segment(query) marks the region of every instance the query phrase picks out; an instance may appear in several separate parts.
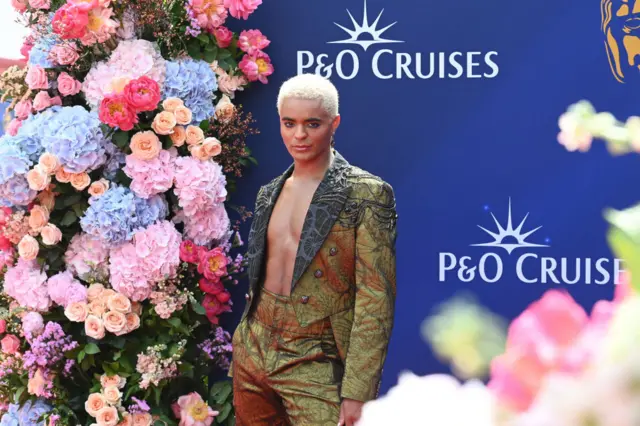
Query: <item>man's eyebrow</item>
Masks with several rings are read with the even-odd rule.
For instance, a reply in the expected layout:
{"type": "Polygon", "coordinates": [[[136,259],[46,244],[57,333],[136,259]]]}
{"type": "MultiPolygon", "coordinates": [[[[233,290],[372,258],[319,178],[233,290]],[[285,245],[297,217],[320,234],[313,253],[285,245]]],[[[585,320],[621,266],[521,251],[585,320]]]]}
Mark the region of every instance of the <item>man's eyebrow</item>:
{"type": "MultiPolygon", "coordinates": [[[[311,117],[303,121],[307,122],[311,122],[322,121],[322,119],[320,118],[315,117],[311,117]]],[[[295,119],[288,117],[283,117],[282,120],[291,121],[296,121],[295,119]]]]}

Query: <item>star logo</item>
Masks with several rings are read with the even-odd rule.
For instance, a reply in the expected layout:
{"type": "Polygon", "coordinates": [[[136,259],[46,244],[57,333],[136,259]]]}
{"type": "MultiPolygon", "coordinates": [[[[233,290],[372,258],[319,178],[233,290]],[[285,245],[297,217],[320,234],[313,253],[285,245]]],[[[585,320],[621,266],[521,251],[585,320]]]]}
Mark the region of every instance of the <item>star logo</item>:
{"type": "Polygon", "coordinates": [[[363,19],[361,25],[356,21],[350,11],[347,8],[347,12],[353,24],[353,29],[347,28],[339,24],[334,22],[334,24],[349,34],[350,38],[337,41],[330,41],[329,44],[354,44],[359,45],[366,51],[372,44],[389,43],[405,43],[402,41],[381,38],[382,34],[398,22],[394,22],[381,29],[376,28],[384,10],[383,8],[373,23],[369,24],[367,9],[367,4],[365,0],[364,5],[363,19]],[[371,39],[360,39],[362,35],[367,35],[371,37],[371,39]]]}
{"type": "Polygon", "coordinates": [[[505,249],[510,255],[516,248],[533,247],[550,247],[547,245],[538,244],[526,242],[526,239],[542,227],[540,226],[523,234],[522,229],[529,214],[528,212],[515,229],[514,230],[512,223],[511,199],[509,199],[509,205],[507,223],[506,227],[503,227],[492,213],[491,213],[497,228],[497,232],[493,232],[479,225],[477,226],[495,239],[494,241],[478,244],[473,244],[470,246],[496,247],[500,247],[505,249]]]}

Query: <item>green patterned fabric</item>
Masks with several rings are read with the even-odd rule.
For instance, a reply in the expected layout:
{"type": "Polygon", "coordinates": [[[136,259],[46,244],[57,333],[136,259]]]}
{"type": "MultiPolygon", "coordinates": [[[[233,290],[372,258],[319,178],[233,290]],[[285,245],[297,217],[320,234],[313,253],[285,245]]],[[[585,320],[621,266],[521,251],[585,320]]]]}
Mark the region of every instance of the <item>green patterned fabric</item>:
{"type": "MultiPolygon", "coordinates": [[[[350,164],[335,150],[335,158],[313,197],[304,223],[291,286],[290,305],[299,326],[305,327],[329,321],[334,343],[344,372],[339,379],[340,397],[363,401],[377,397],[383,367],[393,326],[396,291],[395,252],[397,215],[393,188],[380,178],[350,164]]],[[[261,188],[257,197],[253,220],[248,240],[249,290],[247,301],[238,330],[245,330],[247,320],[255,310],[262,283],[267,229],[271,213],[285,181],[293,172],[293,164],[286,172],[261,188]]],[[[259,343],[238,340],[239,347],[234,346],[234,365],[230,373],[232,377],[240,354],[250,349],[242,347],[259,343]]]]}

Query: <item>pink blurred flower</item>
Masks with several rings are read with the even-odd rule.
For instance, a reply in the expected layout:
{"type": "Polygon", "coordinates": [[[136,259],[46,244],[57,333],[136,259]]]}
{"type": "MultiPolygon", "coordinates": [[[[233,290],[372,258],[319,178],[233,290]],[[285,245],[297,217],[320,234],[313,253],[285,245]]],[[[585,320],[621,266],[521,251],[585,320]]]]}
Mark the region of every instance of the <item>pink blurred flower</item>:
{"type": "Polygon", "coordinates": [[[35,9],[40,9],[45,10],[50,8],[51,1],[49,0],[28,0],[30,6],[35,9]]]}
{"type": "Polygon", "coordinates": [[[109,95],[104,98],[100,104],[99,111],[99,117],[102,122],[111,126],[112,127],[119,127],[121,130],[126,131],[133,129],[133,126],[139,121],[136,113],[128,103],[126,97],[121,94],[116,95],[109,95]]]}
{"type": "Polygon", "coordinates": [[[65,263],[69,271],[79,278],[85,281],[92,279],[102,281],[106,279],[108,275],[108,263],[109,249],[99,240],[86,233],[80,233],[73,236],[65,254],[65,263]]]}
{"type": "Polygon", "coordinates": [[[150,160],[142,160],[137,158],[131,154],[125,157],[126,164],[123,170],[132,180],[130,188],[137,196],[146,199],[154,195],[168,191],[173,185],[175,170],[175,160],[177,157],[177,152],[174,147],[169,150],[161,150],[157,156],[150,160]]]}
{"type": "Polygon", "coordinates": [[[4,337],[0,342],[2,348],[2,352],[9,355],[14,354],[19,351],[20,347],[20,340],[16,335],[9,334],[4,337]]]}
{"type": "Polygon", "coordinates": [[[247,20],[249,15],[255,11],[258,6],[262,4],[262,0],[224,0],[224,6],[229,8],[229,12],[234,18],[247,20]]]}
{"type": "Polygon", "coordinates": [[[269,46],[270,42],[261,32],[260,30],[246,30],[241,32],[238,42],[238,47],[243,51],[253,56],[264,49],[269,46]]]}
{"type": "Polygon", "coordinates": [[[87,10],[80,6],[69,3],[65,3],[61,8],[57,10],[52,20],[53,33],[57,34],[63,39],[74,39],[84,37],[87,31],[87,27],[89,24],[89,18],[87,10]]]}
{"type": "Polygon", "coordinates": [[[35,260],[27,260],[20,258],[15,266],[7,271],[4,278],[4,292],[16,300],[21,306],[42,312],[47,311],[51,305],[51,299],[49,298],[47,286],[47,275],[43,272],[35,260]]]}
{"type": "Polygon", "coordinates": [[[39,112],[47,108],[52,105],[52,99],[47,91],[41,91],[36,94],[34,99],[33,106],[34,109],[39,112]]]}
{"type": "Polygon", "coordinates": [[[6,130],[8,134],[12,136],[16,136],[19,130],[23,123],[23,122],[24,121],[17,118],[13,118],[8,125],[6,130]]]}
{"type": "Polygon", "coordinates": [[[57,79],[58,85],[58,90],[62,96],[66,96],[75,95],[81,91],[82,85],[79,81],[75,79],[65,72],[61,72],[57,79]]]}
{"type": "Polygon", "coordinates": [[[267,77],[274,72],[274,68],[268,55],[263,52],[259,52],[255,55],[250,55],[248,54],[244,56],[238,65],[240,69],[248,79],[251,82],[258,80],[264,84],[268,83],[267,77]]]}
{"type": "Polygon", "coordinates": [[[87,30],[82,37],[79,37],[82,44],[88,46],[98,43],[103,43],[111,38],[118,27],[118,23],[112,19],[113,12],[112,8],[99,7],[91,9],[88,13],[88,21],[87,30]]]}
{"type": "Polygon", "coordinates": [[[22,329],[26,336],[28,341],[31,341],[33,338],[38,336],[44,329],[44,322],[43,318],[39,313],[35,312],[28,312],[22,319],[22,329]]]}
{"type": "Polygon", "coordinates": [[[27,118],[28,118],[31,113],[33,108],[32,101],[29,99],[25,100],[24,100],[17,103],[14,110],[15,110],[16,118],[23,120],[27,118]]]}
{"type": "Polygon", "coordinates": [[[180,261],[179,257],[181,236],[172,223],[167,221],[163,221],[135,233],[132,242],[125,243],[111,251],[110,262],[111,284],[114,289],[134,301],[142,301],[147,299],[153,290],[156,283],[176,276],[180,261]]]}
{"type": "Polygon", "coordinates": [[[26,11],[27,9],[27,0],[11,0],[11,4],[14,8],[17,11],[21,13],[26,11]]]}
{"type": "Polygon", "coordinates": [[[215,28],[213,32],[215,38],[217,43],[218,47],[223,48],[228,48],[231,43],[233,39],[233,33],[227,27],[223,26],[218,26],[220,27],[215,28]]]}
{"type": "Polygon", "coordinates": [[[47,74],[45,70],[41,67],[36,65],[31,65],[28,70],[25,80],[30,90],[47,89],[49,85],[47,74]]]}
{"type": "Polygon", "coordinates": [[[199,255],[198,248],[196,244],[189,240],[183,240],[180,246],[180,259],[185,262],[197,264],[199,261],[199,255]]]}
{"type": "Polygon", "coordinates": [[[210,426],[219,412],[211,409],[197,392],[192,392],[192,393],[179,397],[176,403],[172,404],[172,410],[177,418],[180,420],[179,426],[210,426]]]}
{"type": "Polygon", "coordinates": [[[79,281],[75,280],[70,271],[64,271],[53,276],[48,279],[48,290],[51,300],[58,305],[66,308],[70,304],[75,302],[80,303],[87,302],[87,289],[79,281]]]}
{"type": "Polygon", "coordinates": [[[6,320],[2,319],[0,319],[0,334],[2,334],[6,332],[6,320]]]}

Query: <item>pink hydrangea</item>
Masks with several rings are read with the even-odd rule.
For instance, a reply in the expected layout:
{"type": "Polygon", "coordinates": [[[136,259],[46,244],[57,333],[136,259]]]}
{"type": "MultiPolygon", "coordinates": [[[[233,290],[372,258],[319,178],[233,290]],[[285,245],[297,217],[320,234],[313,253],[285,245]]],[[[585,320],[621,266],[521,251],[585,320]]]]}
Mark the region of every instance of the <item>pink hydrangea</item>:
{"type": "Polygon", "coordinates": [[[212,242],[220,243],[225,242],[230,238],[232,231],[230,227],[230,221],[226,210],[223,204],[218,204],[208,209],[199,211],[194,216],[186,216],[183,214],[176,215],[176,219],[184,222],[185,228],[185,237],[191,239],[196,244],[202,246],[210,246],[212,242]]]}
{"type": "Polygon", "coordinates": [[[3,270],[5,266],[9,267],[13,266],[15,259],[15,250],[11,247],[7,248],[9,249],[4,250],[0,250],[0,274],[2,270],[3,270]]]}
{"type": "Polygon", "coordinates": [[[157,157],[151,160],[141,160],[132,155],[126,155],[126,164],[123,170],[132,180],[130,187],[136,196],[146,199],[154,195],[166,192],[172,187],[174,178],[175,160],[177,156],[177,152],[174,147],[169,150],[162,150],[157,157]]]}
{"type": "Polygon", "coordinates": [[[255,11],[258,6],[262,4],[262,0],[224,0],[224,6],[229,8],[229,12],[234,18],[247,20],[249,15],[255,11]]]}
{"type": "Polygon", "coordinates": [[[65,254],[65,261],[67,270],[82,280],[87,281],[92,278],[99,281],[105,280],[108,276],[108,266],[107,262],[109,254],[109,249],[98,239],[93,238],[91,235],[84,233],[74,235],[65,254]]]}
{"type": "Polygon", "coordinates": [[[20,258],[15,267],[9,269],[5,275],[4,289],[5,293],[16,300],[20,306],[43,312],[47,312],[51,305],[51,300],[48,293],[47,282],[47,276],[41,269],[35,260],[30,261],[20,258]]]}
{"type": "Polygon", "coordinates": [[[87,301],[87,289],[79,281],[75,280],[73,276],[68,270],[57,274],[49,278],[48,283],[48,290],[51,300],[58,305],[66,308],[70,303],[83,303],[87,301]]]}
{"type": "Polygon", "coordinates": [[[205,211],[216,205],[224,202],[227,196],[226,183],[226,179],[221,166],[213,161],[203,161],[190,157],[181,157],[175,160],[176,167],[175,174],[175,187],[174,191],[178,198],[180,207],[184,209],[185,214],[187,218],[194,216],[199,211],[205,211]]]}
{"type": "Polygon", "coordinates": [[[157,82],[162,89],[166,74],[165,61],[153,43],[144,40],[133,39],[121,41],[108,60],[95,64],[84,79],[82,90],[88,103],[95,110],[106,95],[122,92],[128,82],[139,77],[146,76],[157,82]]]}
{"type": "Polygon", "coordinates": [[[172,223],[167,221],[163,221],[135,233],[132,241],[119,246],[111,251],[110,262],[111,284],[114,289],[136,302],[146,300],[154,289],[156,283],[176,276],[180,260],[179,256],[181,240],[181,236],[172,223]]]}
{"type": "Polygon", "coordinates": [[[44,322],[43,318],[39,313],[35,312],[28,312],[22,319],[22,330],[30,341],[33,337],[37,337],[44,329],[44,322]]]}

